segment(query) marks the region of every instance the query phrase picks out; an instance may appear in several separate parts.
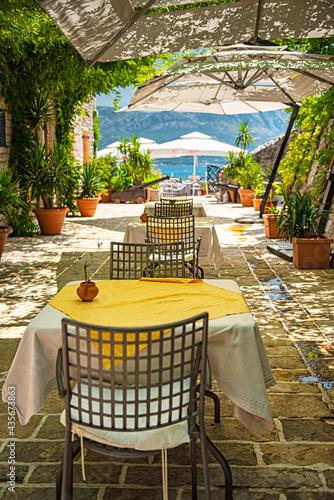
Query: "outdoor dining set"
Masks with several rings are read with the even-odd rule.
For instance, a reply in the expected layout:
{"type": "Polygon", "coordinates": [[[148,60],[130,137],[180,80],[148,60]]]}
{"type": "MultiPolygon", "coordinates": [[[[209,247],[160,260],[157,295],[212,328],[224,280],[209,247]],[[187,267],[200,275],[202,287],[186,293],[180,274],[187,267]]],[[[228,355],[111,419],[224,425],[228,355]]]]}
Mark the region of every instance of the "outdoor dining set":
{"type": "Polygon", "coordinates": [[[214,401],[214,425],[220,425],[220,404],[217,395],[211,391],[211,380],[216,379],[219,388],[234,404],[236,417],[252,432],[259,436],[268,430],[272,424],[266,389],[276,383],[270,367],[260,333],[237,283],[227,279],[206,279],[200,261],[203,225],[197,224],[193,212],[193,200],[172,196],[161,199],[154,207],[154,214],[146,214],[146,221],[134,221],[122,242],[110,242],[110,278],[96,283],[99,292],[94,300],[84,302],[77,295],[78,282],[67,283],[27,326],[3,388],[3,399],[7,402],[13,386],[16,392],[16,408],[20,424],[25,425],[43,406],[50,391],[57,388],[60,396],[65,399],[65,409],[60,417],[65,429],[64,457],[57,476],[57,499],[73,498],[73,460],[81,452],[83,480],[85,479],[84,448],[111,457],[137,457],[161,454],[163,497],[168,497],[167,450],[185,443],[190,443],[193,499],[197,496],[196,439],[200,439],[203,482],[206,500],[210,498],[210,469],[207,456],[208,449],[222,467],[225,479],[225,499],[233,499],[233,482],[229,464],[215,444],[205,435],[204,408],[209,397],[214,401]]]}

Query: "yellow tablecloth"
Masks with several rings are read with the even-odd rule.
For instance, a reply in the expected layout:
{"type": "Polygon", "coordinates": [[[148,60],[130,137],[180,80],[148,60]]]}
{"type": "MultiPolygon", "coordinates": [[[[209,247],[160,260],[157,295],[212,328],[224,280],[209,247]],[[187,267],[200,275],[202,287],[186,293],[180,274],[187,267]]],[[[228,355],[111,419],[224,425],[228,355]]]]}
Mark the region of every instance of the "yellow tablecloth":
{"type": "Polygon", "coordinates": [[[70,285],[65,287],[50,301],[50,305],[59,310],[74,320],[103,326],[124,327],[139,327],[150,326],[179,321],[193,316],[202,312],[208,312],[210,320],[229,315],[250,312],[242,294],[223,289],[206,283],[200,280],[172,279],[156,280],[147,278],[139,280],[115,280],[98,282],[99,294],[92,302],[82,302],[76,294],[77,285],[70,285]]]}

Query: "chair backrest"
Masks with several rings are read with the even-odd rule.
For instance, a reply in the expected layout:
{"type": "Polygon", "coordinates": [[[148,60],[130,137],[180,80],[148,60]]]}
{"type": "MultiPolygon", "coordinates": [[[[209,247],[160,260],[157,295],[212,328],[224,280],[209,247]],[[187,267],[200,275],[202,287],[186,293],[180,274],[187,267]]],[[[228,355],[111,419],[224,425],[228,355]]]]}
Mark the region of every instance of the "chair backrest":
{"type": "Polygon", "coordinates": [[[186,201],[191,201],[189,202],[193,203],[193,198],[188,198],[186,194],[182,195],[164,194],[163,195],[160,199],[160,202],[163,203],[168,203],[172,204],[183,203],[186,201]]]}
{"type": "Polygon", "coordinates": [[[106,430],[127,431],[136,431],[161,427],[192,418],[192,425],[199,409],[203,415],[204,403],[208,315],[204,313],[183,321],[145,328],[123,328],[103,327],[62,319],[62,355],[57,365],[57,378],[63,380],[66,393],[65,397],[66,419],[68,425],[74,422],[87,426],[106,430]]]}
{"type": "Polygon", "coordinates": [[[135,243],[111,242],[110,253],[110,279],[133,279],[139,279],[142,277],[186,277],[184,250],[184,244],[182,241],[174,243],[147,243],[143,244],[135,243]]]}
{"type": "Polygon", "coordinates": [[[169,203],[155,203],[155,209],[154,216],[173,217],[177,217],[189,215],[192,215],[193,211],[193,205],[192,201],[181,202],[173,204],[169,203]]]}
{"type": "Polygon", "coordinates": [[[184,242],[184,249],[185,253],[194,250],[195,238],[194,215],[188,215],[190,216],[176,217],[164,217],[148,216],[147,218],[146,225],[147,231],[146,236],[148,243],[169,243],[184,242]]]}

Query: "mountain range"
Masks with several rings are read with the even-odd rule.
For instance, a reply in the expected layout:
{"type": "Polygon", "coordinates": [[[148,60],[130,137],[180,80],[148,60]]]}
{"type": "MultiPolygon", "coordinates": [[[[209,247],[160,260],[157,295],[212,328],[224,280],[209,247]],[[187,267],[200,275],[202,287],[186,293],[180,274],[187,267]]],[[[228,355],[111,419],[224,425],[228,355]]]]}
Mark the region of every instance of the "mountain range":
{"type": "MultiPolygon", "coordinates": [[[[242,121],[247,121],[255,142],[249,145],[248,150],[251,151],[257,147],[285,133],[287,126],[288,114],[283,110],[243,115],[218,115],[207,113],[169,112],[130,112],[114,113],[114,108],[107,106],[97,106],[101,138],[99,142],[99,149],[103,149],[109,144],[126,136],[128,140],[132,135],[136,134],[140,137],[148,138],[160,143],[176,139],[185,134],[196,131],[206,134],[217,140],[233,145],[238,134],[237,128],[242,121]]],[[[159,165],[170,163],[178,159],[169,159],[167,160],[159,160],[159,165]]],[[[183,157],[181,162],[186,163],[193,161],[191,157],[183,157]]]]}

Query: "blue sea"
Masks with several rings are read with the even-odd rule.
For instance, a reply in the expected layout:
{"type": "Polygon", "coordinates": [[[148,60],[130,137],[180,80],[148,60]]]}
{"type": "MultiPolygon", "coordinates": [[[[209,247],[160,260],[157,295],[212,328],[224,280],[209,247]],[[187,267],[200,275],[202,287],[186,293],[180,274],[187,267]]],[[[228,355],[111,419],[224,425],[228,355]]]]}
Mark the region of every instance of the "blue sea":
{"type": "MultiPolygon", "coordinates": [[[[161,171],[164,176],[171,176],[172,173],[174,178],[179,178],[181,177],[184,181],[189,179],[187,177],[193,174],[193,165],[168,165],[156,166],[155,168],[161,171]]],[[[207,170],[207,165],[200,164],[196,168],[196,175],[199,175],[202,180],[205,180],[205,174],[207,170]]],[[[223,166],[218,164],[214,164],[218,166],[223,166]]]]}

